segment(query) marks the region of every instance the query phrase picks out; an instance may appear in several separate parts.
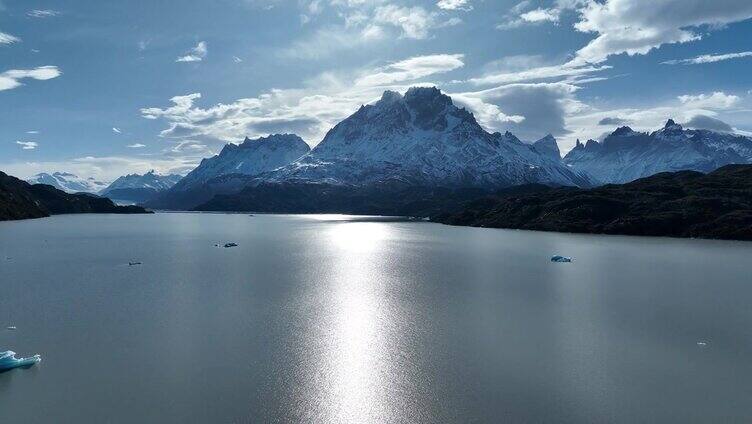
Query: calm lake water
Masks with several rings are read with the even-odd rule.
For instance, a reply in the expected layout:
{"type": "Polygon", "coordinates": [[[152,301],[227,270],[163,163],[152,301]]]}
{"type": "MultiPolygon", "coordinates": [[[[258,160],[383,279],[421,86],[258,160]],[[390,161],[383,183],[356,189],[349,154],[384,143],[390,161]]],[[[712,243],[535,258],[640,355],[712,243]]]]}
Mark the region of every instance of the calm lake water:
{"type": "Polygon", "coordinates": [[[0,223],[0,350],[13,350],[24,356],[40,353],[44,360],[34,368],[0,373],[0,423],[243,423],[247,422],[370,423],[752,423],[752,243],[577,235],[450,227],[430,223],[389,221],[337,216],[294,216],[199,214],[158,214],[138,216],[83,215],[0,223]],[[573,264],[550,263],[553,253],[575,257],[573,264]],[[232,248],[214,247],[227,242],[239,244],[232,248]]]}

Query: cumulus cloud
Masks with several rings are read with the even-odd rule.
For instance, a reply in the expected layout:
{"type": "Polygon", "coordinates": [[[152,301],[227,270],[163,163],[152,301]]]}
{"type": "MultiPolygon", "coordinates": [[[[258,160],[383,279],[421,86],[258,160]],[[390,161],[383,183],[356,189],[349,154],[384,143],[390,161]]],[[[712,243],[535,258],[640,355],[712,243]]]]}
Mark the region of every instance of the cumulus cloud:
{"type": "Polygon", "coordinates": [[[137,149],[146,147],[146,145],[139,143],[136,143],[128,145],[126,147],[134,149],[137,149]]]}
{"type": "Polygon", "coordinates": [[[719,110],[728,109],[736,105],[741,99],[735,95],[730,95],[720,91],[710,94],[688,95],[683,95],[678,97],[679,101],[685,106],[689,108],[700,109],[719,110]]]}
{"type": "Polygon", "coordinates": [[[581,7],[586,4],[588,0],[558,0],[554,1],[552,7],[546,8],[539,7],[532,10],[534,3],[530,0],[523,0],[510,9],[508,13],[504,16],[503,21],[496,28],[506,30],[518,28],[529,25],[548,23],[558,24],[561,16],[564,12],[574,10],[581,7]]]}
{"type": "Polygon", "coordinates": [[[44,66],[26,70],[16,69],[10,70],[0,73],[0,91],[16,88],[22,85],[21,80],[26,79],[43,80],[47,80],[55,78],[61,75],[60,70],[55,66],[44,66]]]}
{"type": "Polygon", "coordinates": [[[35,9],[27,12],[27,17],[38,18],[45,18],[54,17],[60,15],[60,12],[55,10],[49,9],[35,9]]]}
{"type": "Polygon", "coordinates": [[[401,36],[405,38],[420,39],[428,38],[431,28],[455,25],[462,21],[455,20],[449,20],[440,22],[437,14],[429,12],[423,8],[418,6],[412,7],[403,7],[392,4],[387,4],[376,8],[373,19],[376,23],[390,25],[401,29],[401,36]]]}
{"type": "Polygon", "coordinates": [[[472,5],[471,5],[469,0],[439,0],[437,3],[437,7],[444,10],[457,10],[468,11],[473,9],[472,5]]]}
{"type": "Polygon", "coordinates": [[[546,134],[563,135],[569,132],[566,126],[565,117],[574,111],[578,104],[574,96],[578,88],[574,85],[561,82],[555,83],[518,83],[505,85],[483,91],[462,93],[454,95],[458,102],[466,105],[475,112],[480,123],[488,129],[499,131],[509,130],[521,138],[530,140],[538,138],[546,134]]]}
{"type": "Polygon", "coordinates": [[[704,129],[722,132],[733,132],[734,130],[731,126],[722,120],[705,115],[695,115],[688,121],[683,125],[690,128],[700,129],[704,129]]]}
{"type": "Polygon", "coordinates": [[[197,45],[190,50],[190,52],[183,56],[177,58],[175,62],[198,62],[203,60],[207,56],[208,52],[208,47],[206,41],[199,41],[197,45]]]}
{"type": "Polygon", "coordinates": [[[20,147],[24,150],[33,150],[37,148],[38,147],[38,143],[30,141],[16,141],[16,144],[22,146],[20,147]]]}
{"type": "Polygon", "coordinates": [[[696,0],[609,0],[603,3],[591,0],[580,11],[580,20],[574,25],[578,31],[595,34],[595,38],[576,53],[576,60],[580,63],[599,63],[605,61],[609,56],[618,54],[643,55],[664,44],[684,43],[702,38],[702,34],[698,31],[698,27],[706,25],[715,27],[752,18],[752,3],[748,0],[730,0],[718,1],[696,0]]]}
{"type": "Polygon", "coordinates": [[[745,52],[711,55],[702,55],[692,58],[687,59],[671,60],[662,62],[662,64],[673,65],[684,65],[701,64],[712,63],[734,59],[749,57],[752,57],[752,51],[745,51],[745,52]]]}
{"type": "Polygon", "coordinates": [[[430,76],[451,71],[464,65],[461,55],[438,54],[413,57],[378,68],[338,75],[327,73],[305,83],[302,88],[286,89],[273,89],[256,97],[238,99],[234,102],[202,107],[196,104],[201,98],[200,92],[171,98],[171,106],[164,108],[155,107],[143,108],[141,112],[144,118],[164,120],[168,126],[159,133],[161,137],[169,139],[192,139],[215,143],[241,140],[246,136],[253,137],[281,132],[294,132],[313,144],[321,140],[326,132],[341,120],[356,111],[359,106],[377,100],[386,89],[403,91],[412,85],[431,84],[424,79],[430,76]]]}

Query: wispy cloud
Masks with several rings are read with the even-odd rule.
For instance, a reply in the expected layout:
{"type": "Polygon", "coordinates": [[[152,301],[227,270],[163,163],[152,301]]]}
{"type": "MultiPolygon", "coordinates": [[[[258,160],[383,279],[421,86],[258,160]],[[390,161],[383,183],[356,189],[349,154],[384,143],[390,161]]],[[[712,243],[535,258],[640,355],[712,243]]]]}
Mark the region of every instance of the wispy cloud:
{"type": "Polygon", "coordinates": [[[396,62],[382,68],[379,68],[356,80],[356,85],[361,86],[373,86],[391,84],[398,82],[418,79],[427,76],[435,74],[448,72],[460,68],[464,66],[463,58],[463,54],[439,54],[437,55],[418,56],[396,62]]]}
{"type": "Polygon", "coordinates": [[[0,44],[10,44],[18,42],[22,41],[20,39],[20,38],[14,36],[10,34],[2,32],[0,32],[0,44]]]}
{"type": "Polygon", "coordinates": [[[38,147],[38,143],[37,142],[27,141],[16,141],[16,144],[22,146],[20,147],[24,150],[33,150],[37,148],[38,147]]]}
{"type": "Polygon", "coordinates": [[[45,18],[54,17],[60,15],[60,12],[55,10],[49,9],[35,9],[27,12],[27,17],[38,18],[45,18]]]}
{"type": "Polygon", "coordinates": [[[121,134],[122,132],[119,128],[115,127],[112,128],[113,133],[117,134],[121,134]]]}
{"type": "Polygon", "coordinates": [[[206,41],[199,41],[196,46],[191,49],[189,53],[176,59],[176,62],[198,62],[203,60],[207,56],[208,52],[208,47],[206,41]]]}
{"type": "Polygon", "coordinates": [[[16,88],[22,85],[21,80],[24,79],[47,80],[55,78],[61,75],[61,71],[55,66],[44,66],[26,70],[13,69],[0,73],[0,91],[16,88]]]}
{"type": "Polygon", "coordinates": [[[26,132],[28,134],[38,134],[41,133],[37,130],[31,130],[26,132]]]}
{"type": "Polygon", "coordinates": [[[748,57],[752,57],[752,51],[745,51],[745,52],[711,55],[701,55],[693,58],[672,60],[662,62],[662,64],[673,65],[685,65],[700,64],[713,63],[728,60],[748,57]]]}
{"type": "Polygon", "coordinates": [[[136,143],[128,145],[126,147],[134,149],[137,149],[146,147],[146,145],[139,143],[136,143]]]}

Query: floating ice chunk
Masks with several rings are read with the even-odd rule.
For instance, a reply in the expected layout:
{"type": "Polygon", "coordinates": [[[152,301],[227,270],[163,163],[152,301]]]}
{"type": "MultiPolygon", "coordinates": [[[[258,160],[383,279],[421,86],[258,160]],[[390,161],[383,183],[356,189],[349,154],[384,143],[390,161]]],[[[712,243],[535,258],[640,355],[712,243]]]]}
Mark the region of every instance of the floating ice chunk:
{"type": "Polygon", "coordinates": [[[567,263],[572,262],[572,258],[558,255],[554,255],[556,256],[552,256],[551,260],[552,262],[567,263]]]}
{"type": "Polygon", "coordinates": [[[9,370],[15,368],[28,368],[41,361],[41,356],[37,355],[27,358],[15,358],[16,353],[12,351],[6,351],[4,352],[0,352],[0,371],[4,371],[9,370]]]}
{"type": "Polygon", "coordinates": [[[6,329],[9,330],[15,330],[18,328],[15,326],[7,326],[6,329]]]}
{"type": "Polygon", "coordinates": [[[707,342],[703,341],[698,341],[697,344],[697,346],[703,347],[707,346],[707,342]]]}
{"type": "Polygon", "coordinates": [[[226,248],[235,247],[239,246],[235,243],[229,242],[231,243],[227,243],[223,246],[226,248]]]}

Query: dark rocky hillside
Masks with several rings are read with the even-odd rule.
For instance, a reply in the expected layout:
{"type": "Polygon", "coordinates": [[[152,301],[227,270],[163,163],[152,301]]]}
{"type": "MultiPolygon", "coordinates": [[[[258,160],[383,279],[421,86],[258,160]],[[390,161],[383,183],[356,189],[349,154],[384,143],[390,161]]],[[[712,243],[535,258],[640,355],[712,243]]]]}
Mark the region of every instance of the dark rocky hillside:
{"type": "Polygon", "coordinates": [[[457,225],[566,232],[685,237],[752,240],[752,165],[728,165],[708,174],[692,171],[662,173],[621,185],[612,184],[591,189],[563,188],[543,188],[534,193],[522,194],[502,194],[468,202],[460,212],[452,212],[436,215],[435,220],[448,224],[457,225]]]}
{"type": "Polygon", "coordinates": [[[129,206],[125,207],[117,206],[109,199],[87,194],[69,194],[48,185],[40,184],[32,185],[16,178],[0,172],[0,220],[13,220],[44,217],[56,214],[79,213],[148,213],[148,211],[138,206],[129,206]]]}

